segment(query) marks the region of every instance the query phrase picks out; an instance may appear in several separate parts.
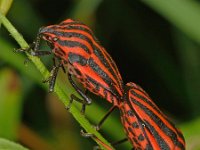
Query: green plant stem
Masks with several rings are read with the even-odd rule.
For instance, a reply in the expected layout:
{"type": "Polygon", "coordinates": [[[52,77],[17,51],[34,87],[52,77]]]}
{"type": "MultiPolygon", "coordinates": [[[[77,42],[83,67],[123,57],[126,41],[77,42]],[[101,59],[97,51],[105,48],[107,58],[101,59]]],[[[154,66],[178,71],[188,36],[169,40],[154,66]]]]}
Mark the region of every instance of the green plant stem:
{"type": "MultiPolygon", "coordinates": [[[[111,144],[106,141],[92,126],[86,118],[82,115],[81,114],[79,109],[74,105],[72,105],[70,109],[70,111],[73,116],[86,131],[93,134],[104,143],[113,149],[114,149],[111,145],[111,144]]],[[[9,21],[5,16],[0,13],[0,20],[5,27],[10,33],[17,42],[22,48],[26,48],[30,46],[27,43],[19,33],[9,21]]],[[[43,76],[45,78],[46,78],[50,75],[49,72],[44,65],[40,60],[38,57],[32,56],[26,52],[26,54],[31,61],[33,62],[36,67],[40,72],[43,76]]],[[[67,90],[63,91],[57,83],[55,85],[54,92],[58,95],[59,99],[65,104],[66,107],[69,102],[70,96],[70,94],[67,90]]],[[[94,138],[93,138],[99,145],[102,149],[103,148],[105,147],[100,143],[94,138]]]]}

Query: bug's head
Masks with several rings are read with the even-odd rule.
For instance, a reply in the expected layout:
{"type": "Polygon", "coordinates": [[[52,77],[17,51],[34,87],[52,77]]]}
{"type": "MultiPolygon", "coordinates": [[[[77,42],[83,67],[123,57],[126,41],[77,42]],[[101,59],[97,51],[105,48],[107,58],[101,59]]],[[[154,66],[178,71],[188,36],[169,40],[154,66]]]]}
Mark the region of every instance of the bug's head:
{"type": "Polygon", "coordinates": [[[56,30],[52,29],[53,26],[48,26],[46,27],[42,27],[39,29],[38,36],[44,40],[47,41],[48,44],[54,44],[58,39],[57,35],[53,32],[56,30]]]}

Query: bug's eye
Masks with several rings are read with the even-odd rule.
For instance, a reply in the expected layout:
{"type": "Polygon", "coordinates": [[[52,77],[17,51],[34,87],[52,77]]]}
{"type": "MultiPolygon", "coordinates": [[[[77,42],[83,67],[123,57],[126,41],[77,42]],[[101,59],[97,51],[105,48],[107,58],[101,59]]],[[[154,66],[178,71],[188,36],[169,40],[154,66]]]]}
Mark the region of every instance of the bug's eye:
{"type": "Polygon", "coordinates": [[[55,42],[59,39],[56,37],[54,37],[53,40],[55,42]]]}

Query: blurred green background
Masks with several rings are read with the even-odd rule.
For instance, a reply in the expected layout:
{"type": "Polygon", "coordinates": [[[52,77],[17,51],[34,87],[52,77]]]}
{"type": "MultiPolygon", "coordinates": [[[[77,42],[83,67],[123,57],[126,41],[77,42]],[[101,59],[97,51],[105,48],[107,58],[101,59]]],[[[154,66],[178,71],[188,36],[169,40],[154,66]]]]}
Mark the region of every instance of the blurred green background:
{"type": "MultiPolygon", "coordinates": [[[[95,34],[102,44],[113,58],[118,66],[125,83],[132,81],[142,86],[151,96],[155,102],[183,131],[186,141],[188,150],[200,150],[200,54],[200,2],[196,0],[144,0],[140,1],[126,0],[43,0],[15,0],[0,0],[0,8],[3,13],[11,6],[6,16],[30,44],[33,41],[40,27],[46,25],[55,24],[67,18],[71,18],[80,20],[87,24],[93,29],[95,34]]],[[[29,148],[35,150],[82,150],[91,149],[96,144],[90,139],[86,139],[80,136],[80,126],[64,108],[64,106],[57,98],[55,94],[48,94],[46,86],[42,82],[42,78],[40,74],[30,62],[24,66],[25,55],[13,52],[14,48],[19,48],[15,41],[10,35],[6,29],[1,25],[0,34],[0,137],[16,141],[29,148]]],[[[100,131],[108,141],[116,141],[125,137],[119,118],[119,113],[117,110],[105,123],[101,131],[100,131]]],[[[109,108],[111,105],[104,100],[90,94],[94,100],[92,106],[88,107],[86,115],[93,124],[97,123],[109,108]]],[[[52,64],[51,57],[42,59],[49,70],[52,64]]],[[[116,149],[130,149],[131,145],[127,142],[116,147],[116,149]]],[[[60,72],[59,79],[65,80],[67,76],[60,72]]],[[[43,44],[42,49],[49,49],[43,44]]]]}

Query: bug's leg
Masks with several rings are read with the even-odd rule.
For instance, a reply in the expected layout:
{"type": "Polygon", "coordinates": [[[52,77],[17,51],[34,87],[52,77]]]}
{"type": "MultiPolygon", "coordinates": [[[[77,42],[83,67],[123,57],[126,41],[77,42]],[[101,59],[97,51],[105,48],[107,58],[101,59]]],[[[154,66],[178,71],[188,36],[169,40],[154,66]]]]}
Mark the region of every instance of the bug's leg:
{"type": "Polygon", "coordinates": [[[67,107],[66,108],[68,111],[70,109],[71,105],[72,104],[74,100],[83,104],[84,105],[85,104],[86,105],[84,100],[79,98],[73,94],[71,94],[70,99],[70,101],[67,107]]]}
{"type": "MultiPolygon", "coordinates": [[[[41,56],[50,55],[51,53],[51,51],[34,51],[30,50],[29,53],[30,55],[35,56],[41,56]]],[[[24,62],[25,65],[31,60],[27,57],[24,62]]]]}
{"type": "MultiPolygon", "coordinates": [[[[95,127],[96,130],[99,131],[102,125],[108,117],[114,110],[116,107],[117,106],[112,106],[103,117],[100,121],[95,127]]],[[[84,137],[88,138],[89,137],[93,137],[94,139],[95,135],[91,133],[86,133],[82,131],[84,130],[81,130],[81,135],[84,137]]]]}
{"type": "Polygon", "coordinates": [[[74,100],[75,100],[83,104],[82,106],[81,113],[84,114],[85,112],[85,105],[90,105],[92,101],[88,96],[87,98],[87,95],[78,87],[74,81],[73,82],[72,76],[69,72],[68,74],[68,77],[69,81],[71,84],[75,89],[83,98],[84,99],[81,99],[77,97],[73,94],[71,95],[71,99],[68,106],[67,105],[66,109],[69,110],[71,105],[73,101],[74,100]]]}
{"type": "MultiPolygon", "coordinates": [[[[81,113],[84,114],[85,114],[86,106],[87,105],[83,103],[82,106],[81,113]]],[[[87,88],[86,91],[84,93],[87,97],[88,92],[87,88]]]]}
{"type": "MultiPolygon", "coordinates": [[[[81,135],[87,138],[94,138],[104,145],[105,147],[109,147],[106,149],[110,149],[108,148],[112,149],[110,147],[104,144],[101,140],[97,138],[94,134],[85,132],[82,130],[80,132],[81,135]]],[[[110,145],[115,146],[123,143],[129,140],[126,138],[123,139],[115,142],[110,143],[112,144],[110,145]]],[[[100,150],[102,149],[98,146],[94,146],[93,150],[100,150]]]]}
{"type": "Polygon", "coordinates": [[[90,105],[88,104],[87,104],[85,100],[79,98],[73,94],[71,94],[70,99],[70,101],[67,107],[66,108],[68,111],[70,109],[71,105],[72,104],[74,100],[78,102],[82,103],[81,114],[83,114],[84,116],[85,112],[86,105],[90,105]]]}
{"type": "MultiPolygon", "coordinates": [[[[87,138],[93,138],[97,140],[103,145],[106,147],[108,147],[107,149],[113,150],[110,148],[106,145],[99,139],[93,134],[84,132],[82,129],[80,132],[81,135],[87,138]]],[[[98,146],[94,146],[93,149],[94,150],[100,150],[102,149],[98,146]]]]}
{"type": "MultiPolygon", "coordinates": [[[[95,127],[95,128],[98,132],[105,121],[114,110],[115,110],[116,106],[112,106],[103,117],[100,121],[95,127]]],[[[83,132],[83,130],[81,130],[81,135],[84,137],[88,138],[89,137],[97,139],[97,140],[103,144],[103,142],[94,135],[95,134],[83,132]]],[[[98,146],[96,146],[92,149],[96,149],[97,150],[101,148],[98,146]]]]}
{"type": "MultiPolygon", "coordinates": [[[[112,106],[107,112],[96,126],[94,126],[97,131],[99,131],[101,127],[110,114],[113,112],[116,107],[117,106],[112,106]]],[[[82,131],[81,130],[81,135],[85,137],[93,137],[94,135],[90,133],[85,133],[82,131]]]]}
{"type": "MultiPolygon", "coordinates": [[[[94,126],[97,131],[99,131],[101,127],[104,122],[113,111],[116,107],[117,106],[112,106],[108,111],[103,117],[100,121],[96,126],[94,126]]],[[[82,131],[84,130],[81,130],[81,135],[87,138],[89,137],[93,137],[94,135],[91,133],[86,133],[82,131]]]]}
{"type": "Polygon", "coordinates": [[[95,128],[97,131],[100,130],[101,127],[105,121],[114,110],[116,107],[117,106],[112,106],[103,117],[100,121],[95,127],[95,128]]]}
{"type": "Polygon", "coordinates": [[[28,45],[30,46],[27,48],[22,48],[14,49],[14,52],[18,53],[19,52],[24,52],[22,53],[26,52],[30,52],[32,48],[33,49],[35,46],[35,42],[32,43],[28,45]]]}
{"type": "Polygon", "coordinates": [[[55,65],[55,57],[59,62],[60,60],[60,64],[59,65],[62,69],[65,74],[66,72],[66,68],[65,70],[64,64],[68,63],[67,62],[59,57],[58,58],[55,54],[53,60],[55,65]]]}
{"type": "Polygon", "coordinates": [[[51,69],[50,75],[47,79],[43,80],[43,84],[44,83],[48,82],[49,84],[49,92],[53,92],[54,90],[55,83],[57,76],[59,68],[58,66],[53,66],[52,71],[51,69]]]}
{"type": "Polygon", "coordinates": [[[88,105],[91,104],[92,100],[86,96],[84,92],[80,89],[79,88],[73,80],[72,77],[72,75],[68,73],[68,78],[70,82],[72,85],[81,96],[85,99],[87,105],[88,103],[88,105]]]}
{"type": "Polygon", "coordinates": [[[111,145],[115,146],[125,142],[129,140],[126,138],[120,140],[119,141],[113,142],[112,141],[111,145]]]}
{"type": "Polygon", "coordinates": [[[66,73],[66,69],[65,69],[63,64],[59,67],[61,67],[64,73],[66,73]]]}
{"type": "Polygon", "coordinates": [[[49,92],[53,92],[54,90],[54,88],[57,76],[58,75],[58,71],[60,67],[62,62],[58,62],[60,63],[57,65],[56,66],[56,61],[54,57],[53,60],[53,67],[50,73],[50,75],[47,79],[43,80],[43,84],[44,83],[48,82],[49,84],[49,92]]]}
{"type": "MultiPolygon", "coordinates": [[[[105,147],[106,147],[107,150],[112,150],[112,148],[109,148],[111,147],[107,145],[93,134],[84,132],[82,129],[80,132],[81,135],[87,138],[93,138],[103,145],[105,147]]],[[[98,146],[94,146],[93,149],[94,150],[100,150],[102,149],[98,146]]]]}
{"type": "Polygon", "coordinates": [[[37,51],[30,51],[30,55],[35,56],[43,56],[52,54],[52,52],[50,51],[45,51],[39,50],[37,51]]]}
{"type": "Polygon", "coordinates": [[[45,51],[39,50],[40,40],[41,39],[39,35],[35,38],[37,39],[31,44],[30,44],[28,48],[21,48],[13,51],[16,52],[28,52],[30,55],[35,56],[40,56],[49,55],[53,52],[49,51],[45,51]]]}

